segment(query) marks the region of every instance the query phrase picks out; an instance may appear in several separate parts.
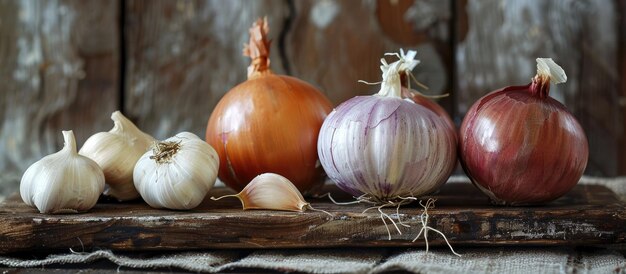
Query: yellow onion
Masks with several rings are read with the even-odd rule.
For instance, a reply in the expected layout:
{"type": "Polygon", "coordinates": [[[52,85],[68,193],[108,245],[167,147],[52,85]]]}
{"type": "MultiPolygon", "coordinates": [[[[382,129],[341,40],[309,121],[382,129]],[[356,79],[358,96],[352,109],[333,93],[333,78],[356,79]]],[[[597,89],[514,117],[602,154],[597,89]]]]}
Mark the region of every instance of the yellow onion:
{"type": "Polygon", "coordinates": [[[206,141],[217,150],[220,160],[219,177],[226,185],[240,192],[254,177],[263,173],[275,173],[286,177],[301,191],[305,191],[322,181],[323,170],[319,164],[317,153],[317,141],[319,130],[323,121],[332,108],[331,103],[322,93],[309,84],[293,77],[274,74],[269,68],[269,54],[270,42],[267,38],[269,28],[266,20],[259,19],[250,30],[250,42],[244,47],[244,54],[252,59],[252,63],[248,68],[248,80],[231,89],[219,102],[212,113],[207,126],[206,141]]]}

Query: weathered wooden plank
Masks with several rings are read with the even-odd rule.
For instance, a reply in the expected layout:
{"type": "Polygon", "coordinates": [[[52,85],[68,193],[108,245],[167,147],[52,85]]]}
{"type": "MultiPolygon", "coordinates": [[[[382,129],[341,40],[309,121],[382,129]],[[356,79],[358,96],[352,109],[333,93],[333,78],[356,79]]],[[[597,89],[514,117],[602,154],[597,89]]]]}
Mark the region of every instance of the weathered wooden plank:
{"type": "MultiPolygon", "coordinates": [[[[207,198],[198,208],[190,211],[154,210],[142,202],[130,203],[99,203],[88,213],[72,215],[44,215],[25,205],[17,195],[0,204],[0,251],[4,253],[31,250],[49,250],[74,248],[109,248],[115,250],[171,250],[213,248],[284,248],[368,246],[423,246],[423,240],[411,242],[419,230],[421,209],[417,203],[401,208],[398,215],[394,215],[396,208],[383,209],[395,219],[399,216],[410,228],[401,227],[403,234],[399,235],[392,229],[392,240],[387,240],[386,228],[376,210],[360,213],[370,205],[339,206],[322,199],[311,200],[313,207],[333,213],[333,217],[314,211],[300,213],[257,210],[243,212],[237,199],[213,201],[207,198]]],[[[446,185],[437,196],[436,208],[429,209],[429,225],[443,231],[453,245],[579,245],[626,243],[626,206],[618,201],[614,194],[604,187],[595,185],[579,185],[561,199],[542,207],[494,207],[469,183],[452,183],[446,185]]],[[[328,186],[334,197],[343,200],[350,199],[333,186],[328,186]]],[[[442,238],[431,233],[430,244],[445,245],[442,238]]],[[[219,188],[208,194],[218,196],[233,191],[219,188]]]]}
{"type": "Polygon", "coordinates": [[[458,111],[464,114],[474,102],[488,92],[509,85],[527,84],[536,71],[535,57],[551,57],[561,64],[569,76],[566,84],[552,87],[551,95],[564,103],[580,121],[588,136],[590,147],[590,159],[587,170],[588,174],[614,176],[618,174],[621,151],[617,149],[623,140],[624,128],[622,121],[624,114],[620,101],[620,82],[618,56],[618,15],[615,3],[611,1],[503,1],[470,1],[465,5],[459,5],[459,14],[466,13],[468,19],[467,32],[459,28],[460,39],[456,52],[456,62],[458,74],[458,111]]]}
{"type": "Polygon", "coordinates": [[[62,146],[61,129],[73,129],[80,145],[90,135],[98,131],[108,130],[112,126],[109,116],[117,107],[118,99],[119,55],[118,46],[117,1],[96,1],[65,0],[61,1],[0,1],[0,103],[0,177],[0,196],[15,191],[22,173],[29,165],[43,156],[56,151],[62,146]]]}
{"type": "MultiPolygon", "coordinates": [[[[626,1],[621,1],[617,0],[619,1],[615,1],[618,8],[619,14],[619,23],[618,34],[620,38],[619,43],[619,55],[621,82],[621,96],[618,102],[623,110],[626,105],[626,1]]],[[[622,175],[626,174],[626,153],[626,134],[622,134],[620,150],[623,153],[619,153],[620,157],[619,159],[620,167],[619,174],[622,175]]],[[[626,129],[626,111],[622,111],[622,127],[626,129]]]]}
{"type": "Polygon", "coordinates": [[[407,49],[417,49],[419,58],[422,62],[414,71],[417,79],[429,86],[432,95],[450,91],[448,73],[452,66],[442,58],[442,53],[451,52],[448,42],[449,14],[450,1],[417,1],[407,0],[395,1],[357,2],[328,0],[330,1],[294,1],[294,15],[286,38],[285,49],[291,74],[319,86],[332,102],[338,104],[356,95],[373,94],[378,88],[357,83],[357,79],[373,82],[380,81],[380,58],[387,52],[397,52],[400,47],[407,49]]]}
{"type": "Polygon", "coordinates": [[[126,1],[126,30],[127,68],[125,96],[127,113],[143,130],[152,134],[157,138],[165,138],[181,131],[190,131],[200,136],[204,136],[208,119],[213,108],[225,93],[237,84],[246,79],[246,70],[250,60],[242,55],[243,44],[248,41],[248,30],[255,19],[267,15],[270,20],[271,35],[274,39],[271,52],[272,68],[275,72],[282,72],[281,60],[277,46],[277,41],[288,13],[285,1],[278,0],[254,1],[160,1],[126,1]]]}
{"type": "MultiPolygon", "coordinates": [[[[247,42],[249,26],[257,17],[267,15],[270,22],[270,35],[273,39],[271,61],[274,72],[291,74],[318,86],[336,104],[356,95],[372,93],[375,88],[356,83],[360,79],[376,82],[380,79],[379,60],[384,52],[397,51],[400,46],[418,49],[423,63],[417,69],[417,78],[431,86],[433,93],[439,93],[447,87],[446,69],[437,52],[450,49],[437,49],[431,41],[448,39],[439,30],[446,27],[448,18],[440,16],[418,26],[415,35],[423,38],[407,43],[393,42],[400,34],[387,26],[388,31],[381,31],[381,25],[392,19],[409,26],[415,25],[415,18],[422,18],[423,13],[417,13],[407,18],[387,15],[408,12],[408,5],[403,3],[401,12],[388,6],[377,14],[377,3],[334,1],[265,1],[191,1],[183,2],[161,1],[127,1],[127,31],[128,67],[126,90],[126,109],[129,114],[144,130],[161,139],[184,129],[203,136],[208,118],[214,106],[229,89],[246,79],[246,68],[250,61],[241,55],[242,43],[247,42]]],[[[429,9],[433,13],[450,1],[438,1],[429,9]]],[[[429,1],[416,1],[423,4],[429,1]]]]}

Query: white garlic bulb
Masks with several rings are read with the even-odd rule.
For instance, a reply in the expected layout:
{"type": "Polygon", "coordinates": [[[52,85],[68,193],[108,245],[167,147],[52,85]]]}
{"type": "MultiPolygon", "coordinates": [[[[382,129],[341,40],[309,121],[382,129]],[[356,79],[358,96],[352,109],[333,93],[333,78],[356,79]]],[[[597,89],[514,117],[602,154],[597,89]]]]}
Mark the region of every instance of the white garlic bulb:
{"type": "Polygon", "coordinates": [[[29,167],[22,177],[20,185],[20,194],[23,201],[30,206],[34,206],[42,213],[74,213],[87,211],[95,205],[104,188],[105,180],[102,170],[94,161],[77,153],[76,142],[72,131],[63,131],[65,145],[59,152],[46,156],[29,167]]]}
{"type": "Polygon", "coordinates": [[[212,147],[192,133],[182,132],[171,138],[153,144],[152,149],[144,154],[135,165],[133,176],[135,186],[145,201],[152,207],[157,208],[180,209],[192,209],[201,203],[208,192],[215,183],[219,165],[218,155],[212,147]]]}
{"type": "Polygon", "coordinates": [[[88,138],[79,153],[92,159],[102,168],[106,179],[107,187],[104,194],[115,198],[121,201],[131,200],[139,197],[139,193],[136,190],[133,183],[133,170],[135,165],[138,160],[150,147],[155,140],[154,138],[138,129],[135,125],[118,111],[116,111],[110,116],[114,123],[114,127],[108,132],[99,132],[88,138]]]}

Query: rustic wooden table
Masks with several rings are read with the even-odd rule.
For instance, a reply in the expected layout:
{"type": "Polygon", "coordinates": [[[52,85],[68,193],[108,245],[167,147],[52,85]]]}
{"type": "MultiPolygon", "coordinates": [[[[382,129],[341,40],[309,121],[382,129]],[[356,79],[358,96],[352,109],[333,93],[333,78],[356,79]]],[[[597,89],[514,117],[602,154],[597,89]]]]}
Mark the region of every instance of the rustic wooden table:
{"type": "MultiPolygon", "coordinates": [[[[400,220],[409,227],[399,226],[402,234],[397,233],[389,221],[385,225],[377,209],[361,213],[371,205],[335,205],[327,199],[309,199],[313,207],[330,212],[333,216],[317,211],[289,212],[258,210],[242,211],[239,201],[235,198],[212,201],[208,197],[232,193],[228,188],[217,188],[211,192],[200,206],[190,211],[154,210],[141,201],[127,203],[99,202],[89,213],[61,215],[45,215],[25,205],[16,194],[0,204],[0,249],[4,252],[46,251],[89,250],[102,248],[120,251],[159,251],[189,249],[254,249],[338,247],[419,247],[424,245],[423,239],[412,242],[421,227],[420,219],[423,209],[416,203],[404,206],[396,212],[395,208],[382,209],[396,221],[400,220]],[[391,240],[388,239],[387,227],[391,232],[391,240]]],[[[597,185],[578,185],[567,195],[545,206],[527,207],[495,207],[469,183],[448,183],[433,197],[437,199],[435,208],[429,209],[429,225],[442,231],[454,246],[507,245],[511,246],[536,245],[542,246],[559,245],[569,246],[626,244],[626,207],[608,188],[597,185]]],[[[333,186],[326,186],[336,199],[344,201],[352,199],[333,186]]],[[[430,236],[429,242],[434,245],[446,244],[442,238],[430,236]]]]}

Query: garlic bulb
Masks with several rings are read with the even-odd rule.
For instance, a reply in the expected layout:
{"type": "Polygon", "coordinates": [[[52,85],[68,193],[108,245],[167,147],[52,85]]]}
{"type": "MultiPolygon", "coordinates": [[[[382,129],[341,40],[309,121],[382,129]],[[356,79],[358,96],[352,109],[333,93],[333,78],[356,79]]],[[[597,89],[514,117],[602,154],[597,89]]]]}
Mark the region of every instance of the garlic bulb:
{"type": "Polygon", "coordinates": [[[74,213],[87,211],[95,205],[104,188],[105,180],[103,173],[97,163],[86,157],[79,155],[76,150],[76,142],[72,131],[63,131],[65,145],[59,152],[46,156],[29,167],[22,177],[20,185],[20,194],[23,201],[30,206],[34,206],[42,213],[74,213]]]}
{"type": "Polygon", "coordinates": [[[257,176],[238,194],[228,195],[211,199],[218,200],[227,197],[237,197],[242,203],[244,210],[251,209],[263,209],[274,210],[295,211],[300,212],[305,211],[307,207],[311,207],[309,203],[305,201],[303,197],[293,183],[283,176],[273,173],[264,173],[257,176]]]}
{"type": "Polygon", "coordinates": [[[180,209],[192,209],[202,202],[207,193],[212,187],[216,180],[219,163],[218,155],[212,147],[192,133],[183,132],[164,141],[154,143],[151,150],[145,153],[139,160],[135,166],[133,174],[134,184],[144,200],[152,207],[157,208],[180,209]]]}
{"type": "Polygon", "coordinates": [[[130,200],[140,197],[133,184],[133,170],[135,165],[138,160],[150,147],[155,139],[137,128],[132,122],[122,115],[119,111],[115,111],[110,117],[114,122],[114,127],[108,132],[101,132],[95,134],[88,139],[80,150],[79,153],[92,159],[99,164],[104,173],[107,185],[107,188],[104,194],[115,198],[121,201],[130,200]]]}

